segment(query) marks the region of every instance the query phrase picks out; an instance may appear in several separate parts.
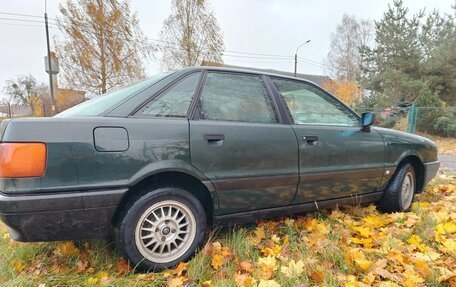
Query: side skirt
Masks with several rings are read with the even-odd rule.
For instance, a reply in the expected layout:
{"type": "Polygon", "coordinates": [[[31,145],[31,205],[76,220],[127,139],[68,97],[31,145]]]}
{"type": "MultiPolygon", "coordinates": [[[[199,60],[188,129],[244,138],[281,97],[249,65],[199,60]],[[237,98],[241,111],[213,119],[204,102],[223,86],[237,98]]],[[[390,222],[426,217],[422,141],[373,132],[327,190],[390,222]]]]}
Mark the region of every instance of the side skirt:
{"type": "Polygon", "coordinates": [[[286,216],[322,209],[329,209],[338,206],[355,206],[375,202],[381,199],[383,191],[346,197],[315,202],[310,202],[301,204],[257,210],[236,213],[217,216],[214,216],[214,224],[223,226],[235,224],[240,224],[254,222],[260,219],[273,218],[275,217],[286,216]]]}

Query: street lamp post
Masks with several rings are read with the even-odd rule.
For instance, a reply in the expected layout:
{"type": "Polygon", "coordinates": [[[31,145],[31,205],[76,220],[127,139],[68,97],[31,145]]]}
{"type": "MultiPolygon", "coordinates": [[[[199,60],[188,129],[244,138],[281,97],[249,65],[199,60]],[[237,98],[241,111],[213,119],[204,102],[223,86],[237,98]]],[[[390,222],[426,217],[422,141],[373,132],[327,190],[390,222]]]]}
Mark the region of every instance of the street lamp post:
{"type": "Polygon", "coordinates": [[[298,76],[297,75],[297,57],[298,49],[304,45],[310,42],[311,41],[310,39],[300,45],[296,48],[295,57],[294,73],[294,77],[298,76]]]}

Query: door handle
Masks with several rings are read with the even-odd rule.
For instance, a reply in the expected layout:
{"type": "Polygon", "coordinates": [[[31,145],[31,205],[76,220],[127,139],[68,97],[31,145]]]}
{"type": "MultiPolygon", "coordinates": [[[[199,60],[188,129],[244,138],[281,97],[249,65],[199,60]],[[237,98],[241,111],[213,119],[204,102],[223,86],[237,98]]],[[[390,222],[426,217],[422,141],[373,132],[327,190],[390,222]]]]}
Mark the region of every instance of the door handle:
{"type": "Polygon", "coordinates": [[[225,138],[224,134],[204,134],[203,137],[206,141],[211,142],[220,141],[225,139],[225,138]]]}
{"type": "Polygon", "coordinates": [[[318,141],[318,136],[303,136],[302,139],[308,143],[313,143],[318,141]]]}

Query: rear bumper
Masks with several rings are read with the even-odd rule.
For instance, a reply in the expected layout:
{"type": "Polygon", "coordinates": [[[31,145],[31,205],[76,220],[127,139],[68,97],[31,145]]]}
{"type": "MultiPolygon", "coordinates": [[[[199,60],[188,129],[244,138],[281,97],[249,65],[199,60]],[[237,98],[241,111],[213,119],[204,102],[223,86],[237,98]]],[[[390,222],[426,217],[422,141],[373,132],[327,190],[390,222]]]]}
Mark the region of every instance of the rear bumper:
{"type": "Polygon", "coordinates": [[[424,182],[423,187],[431,181],[436,175],[438,171],[440,166],[440,162],[438,161],[435,161],[431,162],[423,163],[424,167],[424,182]]]}
{"type": "Polygon", "coordinates": [[[11,235],[15,240],[27,242],[46,241],[69,240],[96,239],[106,238],[110,233],[112,219],[123,196],[128,189],[124,188],[122,189],[79,192],[66,192],[50,194],[16,195],[8,195],[0,193],[0,220],[6,224],[11,235]]]}

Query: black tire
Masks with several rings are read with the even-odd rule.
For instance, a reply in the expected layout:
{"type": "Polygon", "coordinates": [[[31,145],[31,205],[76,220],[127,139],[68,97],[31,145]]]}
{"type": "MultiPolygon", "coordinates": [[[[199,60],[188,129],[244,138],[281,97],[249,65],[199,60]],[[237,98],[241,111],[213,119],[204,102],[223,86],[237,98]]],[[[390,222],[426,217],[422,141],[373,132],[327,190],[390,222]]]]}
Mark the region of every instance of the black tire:
{"type": "Polygon", "coordinates": [[[174,187],[165,187],[152,190],[140,197],[132,198],[126,205],[116,224],[116,241],[118,249],[136,270],[143,271],[153,271],[171,267],[183,261],[189,260],[202,245],[205,239],[207,224],[206,215],[202,204],[192,195],[183,189],[174,187]]]}
{"type": "Polygon", "coordinates": [[[416,191],[416,179],[415,172],[413,166],[409,163],[405,163],[400,165],[391,179],[388,186],[385,190],[381,199],[378,203],[379,210],[385,213],[400,212],[406,211],[410,210],[416,191]],[[408,186],[412,190],[406,190],[408,181],[408,186]]]}

